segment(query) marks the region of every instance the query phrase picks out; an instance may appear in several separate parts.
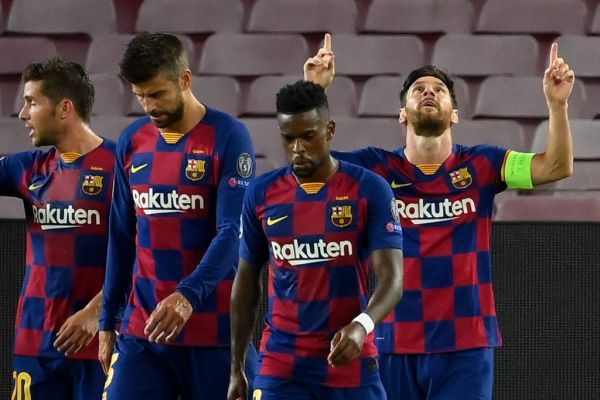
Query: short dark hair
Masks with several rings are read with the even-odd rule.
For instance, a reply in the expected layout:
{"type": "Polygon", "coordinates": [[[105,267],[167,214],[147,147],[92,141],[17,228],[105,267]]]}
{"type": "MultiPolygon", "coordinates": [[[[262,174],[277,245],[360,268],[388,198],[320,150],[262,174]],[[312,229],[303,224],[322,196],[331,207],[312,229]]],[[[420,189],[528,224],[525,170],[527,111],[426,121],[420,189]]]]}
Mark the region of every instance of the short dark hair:
{"type": "Polygon", "coordinates": [[[287,85],[280,89],[276,96],[276,107],[277,113],[292,114],[302,113],[314,109],[321,109],[328,110],[328,103],[326,94],[322,86],[308,81],[300,80],[291,85],[287,85]]]}
{"type": "Polygon", "coordinates": [[[449,91],[451,97],[453,108],[457,110],[458,106],[456,99],[454,88],[454,83],[449,73],[444,70],[440,69],[436,66],[431,65],[427,65],[422,67],[415,69],[409,73],[403,84],[403,87],[400,93],[400,99],[402,108],[406,105],[406,96],[409,89],[413,83],[421,77],[430,76],[437,78],[445,84],[449,91]]]}
{"type": "Polygon", "coordinates": [[[132,39],[128,45],[120,64],[120,75],[125,81],[135,84],[148,81],[152,79],[160,73],[165,73],[168,79],[175,81],[179,78],[181,74],[188,66],[188,61],[187,54],[180,39],[171,34],[163,33],[141,33],[132,39]]]}
{"type": "Polygon", "coordinates": [[[79,64],[64,59],[59,57],[53,57],[42,62],[29,64],[24,70],[22,74],[22,80],[24,84],[31,81],[42,81],[41,93],[48,98],[55,104],[66,98],[72,101],[74,106],[75,110],[82,120],[89,122],[94,101],[95,91],[92,83],[86,70],[79,64]]]}

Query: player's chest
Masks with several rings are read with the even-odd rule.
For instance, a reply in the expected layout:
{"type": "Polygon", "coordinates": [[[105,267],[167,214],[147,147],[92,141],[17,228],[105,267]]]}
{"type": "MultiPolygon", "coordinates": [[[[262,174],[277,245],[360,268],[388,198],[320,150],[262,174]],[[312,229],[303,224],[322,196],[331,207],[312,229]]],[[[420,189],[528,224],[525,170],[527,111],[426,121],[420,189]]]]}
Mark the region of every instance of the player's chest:
{"type": "Polygon", "coordinates": [[[159,186],[163,185],[174,186],[214,186],[217,180],[216,176],[218,168],[218,158],[213,152],[197,151],[171,151],[167,152],[138,152],[131,155],[125,167],[131,187],[142,185],[147,186],[159,186]]]}

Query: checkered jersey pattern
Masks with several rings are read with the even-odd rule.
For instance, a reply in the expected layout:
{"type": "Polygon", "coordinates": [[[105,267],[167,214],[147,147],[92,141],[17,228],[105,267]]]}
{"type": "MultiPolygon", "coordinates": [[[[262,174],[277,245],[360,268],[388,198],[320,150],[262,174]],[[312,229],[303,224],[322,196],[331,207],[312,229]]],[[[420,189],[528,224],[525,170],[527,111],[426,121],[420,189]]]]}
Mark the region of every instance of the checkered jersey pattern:
{"type": "Polygon", "coordinates": [[[369,148],[350,153],[336,153],[336,156],[373,170],[385,178],[391,186],[397,201],[404,237],[404,294],[396,309],[377,328],[377,345],[381,353],[411,354],[444,352],[475,348],[501,346],[501,340],[496,315],[492,284],[490,240],[493,197],[507,187],[501,180],[501,169],[507,150],[485,145],[470,147],[455,144],[450,156],[434,175],[425,175],[407,160],[402,149],[392,152],[374,148],[369,148]]]}
{"type": "Polygon", "coordinates": [[[258,268],[268,261],[268,312],[260,350],[263,358],[259,375],[263,377],[278,377],[334,387],[356,387],[372,383],[379,379],[374,358],[377,354],[373,333],[366,337],[361,358],[347,366],[332,368],[326,363],[333,335],[365,309],[368,301],[368,257],[374,250],[386,248],[402,249],[402,232],[392,213],[393,194],[386,183],[372,172],[341,161],[339,170],[317,194],[308,194],[298,185],[289,167],[259,177],[251,185],[242,213],[243,232],[239,255],[258,268]]]}
{"type": "Polygon", "coordinates": [[[182,332],[172,344],[188,346],[228,346],[230,341],[230,327],[229,310],[231,289],[236,268],[240,216],[244,193],[254,172],[254,154],[249,134],[243,124],[229,116],[216,110],[208,109],[206,115],[198,124],[174,143],[169,144],[149,118],[142,118],[124,131],[118,145],[114,202],[111,214],[111,234],[103,308],[100,322],[102,330],[115,330],[122,319],[121,333],[143,338],[146,321],[161,300],[176,291],[180,291],[193,305],[194,311],[182,332]]]}
{"type": "MultiPolygon", "coordinates": [[[[25,208],[27,231],[27,247],[25,276],[18,303],[15,325],[15,355],[60,358],[65,357],[52,346],[58,331],[67,318],[84,307],[102,288],[105,270],[109,214],[114,172],[116,144],[105,139],[102,145],[71,163],[65,163],[54,148],[48,151],[36,151],[20,153],[0,159],[0,195],[22,198],[25,208]]],[[[91,345],[79,352],[67,356],[74,359],[97,359],[98,344],[95,338],[91,345]]]]}

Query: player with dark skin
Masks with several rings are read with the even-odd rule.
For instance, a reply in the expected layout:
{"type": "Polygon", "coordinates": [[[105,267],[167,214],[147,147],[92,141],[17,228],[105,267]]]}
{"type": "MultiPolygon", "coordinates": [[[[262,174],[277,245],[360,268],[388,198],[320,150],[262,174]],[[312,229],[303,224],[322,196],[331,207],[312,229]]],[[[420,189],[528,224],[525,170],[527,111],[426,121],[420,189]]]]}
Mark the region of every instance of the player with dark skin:
{"type": "MultiPolygon", "coordinates": [[[[278,113],[277,117],[283,148],[298,184],[326,182],[338,171],[339,163],[330,153],[330,142],[335,132],[335,122],[330,120],[327,108],[314,108],[305,112],[293,114],[278,113]]],[[[244,374],[245,355],[255,322],[257,309],[261,291],[260,273],[261,268],[240,257],[239,266],[233,286],[231,308],[232,334],[232,366],[228,396],[229,400],[246,399],[248,383],[244,374]]],[[[378,285],[370,299],[365,313],[369,315],[376,325],[391,311],[402,295],[402,251],[397,249],[381,249],[371,253],[372,269],[377,277],[378,285]]],[[[339,367],[351,363],[361,355],[366,334],[365,328],[359,322],[350,322],[336,333],[331,341],[330,352],[327,358],[328,363],[334,367],[339,367]]]]}

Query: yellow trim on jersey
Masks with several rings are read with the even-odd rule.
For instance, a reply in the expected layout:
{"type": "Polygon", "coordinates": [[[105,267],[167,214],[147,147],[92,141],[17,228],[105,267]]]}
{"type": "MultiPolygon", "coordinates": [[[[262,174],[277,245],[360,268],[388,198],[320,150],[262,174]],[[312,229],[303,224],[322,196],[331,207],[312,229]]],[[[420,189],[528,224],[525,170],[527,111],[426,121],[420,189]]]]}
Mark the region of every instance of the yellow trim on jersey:
{"type": "Polygon", "coordinates": [[[532,189],[533,187],[531,172],[531,168],[532,160],[536,153],[525,153],[513,151],[509,151],[504,168],[504,175],[507,186],[514,189],[532,189]]]}
{"type": "Polygon", "coordinates": [[[81,154],[74,152],[66,152],[60,154],[61,159],[66,163],[72,163],[82,156],[81,154]]]}
{"type": "Polygon", "coordinates": [[[319,182],[313,182],[309,183],[305,183],[299,185],[307,194],[315,194],[319,192],[325,185],[325,183],[319,182]]]}
{"type": "Polygon", "coordinates": [[[161,132],[161,135],[167,144],[176,144],[185,134],[180,133],[168,132],[161,132]]]}
{"type": "Polygon", "coordinates": [[[426,175],[431,175],[435,174],[441,165],[442,164],[421,164],[416,166],[426,175]]]}

